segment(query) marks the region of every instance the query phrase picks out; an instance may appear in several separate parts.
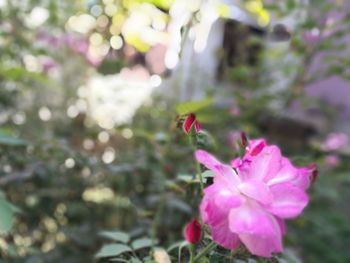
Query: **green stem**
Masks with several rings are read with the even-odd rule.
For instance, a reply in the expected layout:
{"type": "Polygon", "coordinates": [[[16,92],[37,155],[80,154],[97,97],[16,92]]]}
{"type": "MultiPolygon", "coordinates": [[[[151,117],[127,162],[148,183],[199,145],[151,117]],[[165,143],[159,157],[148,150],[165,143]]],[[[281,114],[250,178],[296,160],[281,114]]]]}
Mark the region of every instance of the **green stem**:
{"type": "Polygon", "coordinates": [[[193,263],[195,263],[204,256],[211,251],[216,248],[217,244],[213,241],[207,245],[194,259],[193,263]]]}
{"type": "MultiPolygon", "coordinates": [[[[200,165],[196,160],[196,170],[197,176],[199,180],[200,183],[201,193],[203,193],[204,185],[201,171],[200,166],[200,165]]],[[[197,150],[197,147],[195,139],[195,135],[191,134],[190,133],[189,140],[190,138],[190,143],[193,149],[193,153],[194,152],[197,150]]]]}
{"type": "Polygon", "coordinates": [[[194,263],[194,252],[195,248],[194,245],[190,244],[189,247],[190,256],[189,263],[194,263]]]}
{"type": "Polygon", "coordinates": [[[196,168],[197,176],[199,180],[200,183],[201,193],[203,193],[204,185],[201,171],[200,166],[200,165],[196,160],[196,168]]]}

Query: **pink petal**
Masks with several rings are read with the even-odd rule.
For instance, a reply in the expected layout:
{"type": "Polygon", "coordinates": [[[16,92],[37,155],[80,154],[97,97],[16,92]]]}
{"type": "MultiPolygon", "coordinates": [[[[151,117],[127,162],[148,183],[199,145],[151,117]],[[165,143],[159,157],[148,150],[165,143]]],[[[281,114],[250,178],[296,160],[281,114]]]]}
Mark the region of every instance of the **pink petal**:
{"type": "Polygon", "coordinates": [[[267,257],[271,256],[271,252],[280,252],[282,249],[281,230],[279,225],[274,217],[266,212],[256,204],[251,203],[247,203],[237,208],[233,209],[232,208],[229,214],[229,226],[231,231],[238,234],[241,240],[252,254],[267,257]]]}
{"type": "Polygon", "coordinates": [[[228,190],[224,188],[220,185],[214,183],[210,186],[204,189],[205,195],[201,202],[200,209],[201,214],[203,222],[208,223],[212,225],[216,225],[221,223],[225,219],[227,219],[228,215],[230,209],[238,207],[243,202],[242,198],[238,195],[234,195],[228,190]]]}
{"type": "Polygon", "coordinates": [[[228,222],[227,218],[226,221],[223,221],[222,224],[215,226],[210,227],[212,235],[213,240],[219,244],[223,247],[230,250],[234,250],[235,249],[239,246],[240,242],[238,235],[230,231],[228,223],[228,222]]]}
{"type": "Polygon", "coordinates": [[[282,235],[285,235],[287,232],[287,228],[284,220],[280,218],[276,217],[275,218],[276,220],[279,225],[279,226],[281,230],[282,235]]]}
{"type": "Polygon", "coordinates": [[[292,180],[291,179],[290,183],[300,188],[305,190],[309,188],[312,182],[314,169],[312,168],[314,167],[304,167],[302,168],[298,168],[296,177],[292,180]]]}
{"type": "Polygon", "coordinates": [[[214,156],[203,150],[198,150],[195,152],[195,156],[198,162],[202,164],[207,168],[210,170],[215,171],[219,168],[218,167],[222,166],[223,164],[214,157],[214,156]]]}
{"type": "Polygon", "coordinates": [[[246,181],[242,183],[238,186],[238,188],[242,193],[251,198],[263,204],[269,204],[273,201],[273,197],[268,187],[265,183],[253,179],[253,180],[246,181]]]}
{"type": "Polygon", "coordinates": [[[258,155],[264,148],[267,145],[265,139],[255,139],[250,141],[248,146],[246,148],[246,153],[252,156],[258,155]]]}
{"type": "Polygon", "coordinates": [[[224,210],[228,210],[232,208],[235,208],[241,205],[245,200],[238,195],[234,195],[231,191],[224,189],[223,189],[217,193],[214,200],[217,207],[224,210]]]}
{"type": "Polygon", "coordinates": [[[276,173],[278,172],[280,168],[281,159],[282,157],[279,148],[275,146],[266,146],[259,155],[256,156],[251,158],[251,163],[249,169],[249,179],[254,179],[266,182],[271,178],[275,177],[276,173]]]}
{"type": "Polygon", "coordinates": [[[266,209],[273,214],[281,218],[293,218],[299,215],[306,206],[308,202],[308,197],[306,193],[301,189],[289,183],[280,183],[282,184],[277,184],[270,187],[271,192],[273,195],[274,201],[270,205],[266,206],[266,209]]]}
{"type": "Polygon", "coordinates": [[[219,162],[214,156],[203,150],[198,150],[195,152],[195,156],[198,162],[202,164],[207,168],[215,173],[216,177],[215,175],[214,181],[221,181],[223,185],[224,184],[232,186],[230,187],[235,187],[240,181],[239,177],[238,176],[235,172],[229,165],[225,165],[219,162]],[[222,176],[219,178],[215,178],[219,176],[217,175],[222,176]]]}
{"type": "Polygon", "coordinates": [[[231,231],[240,234],[248,234],[267,235],[272,234],[279,233],[279,228],[277,222],[275,222],[274,218],[262,209],[258,204],[254,204],[251,202],[243,205],[237,208],[232,209],[229,213],[229,219],[230,227],[231,231]]]}
{"type": "Polygon", "coordinates": [[[238,168],[242,163],[242,162],[241,158],[238,157],[230,161],[231,166],[234,168],[238,168]]]}
{"type": "Polygon", "coordinates": [[[279,253],[283,251],[282,240],[280,234],[263,236],[251,234],[239,234],[239,237],[242,242],[252,254],[263,257],[271,257],[273,252],[274,253],[279,253]]]}
{"type": "Polygon", "coordinates": [[[200,206],[200,211],[201,217],[204,223],[208,223],[209,227],[210,227],[213,240],[222,246],[228,249],[234,249],[238,247],[240,242],[238,236],[230,231],[228,224],[228,214],[231,208],[237,207],[241,203],[241,199],[239,196],[235,196],[227,195],[225,191],[221,186],[214,183],[214,184],[204,189],[205,194],[200,206]]]}
{"type": "Polygon", "coordinates": [[[282,157],[281,164],[281,168],[276,175],[268,180],[267,184],[270,186],[276,184],[285,182],[289,182],[293,180],[295,180],[298,175],[298,169],[295,168],[287,158],[282,157]]]}

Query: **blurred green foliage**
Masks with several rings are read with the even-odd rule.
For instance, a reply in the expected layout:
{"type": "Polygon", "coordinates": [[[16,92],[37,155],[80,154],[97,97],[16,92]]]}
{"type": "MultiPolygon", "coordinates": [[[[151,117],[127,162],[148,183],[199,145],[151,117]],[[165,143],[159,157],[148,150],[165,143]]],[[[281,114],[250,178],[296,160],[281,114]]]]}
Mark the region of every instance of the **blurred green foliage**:
{"type": "MultiPolygon", "coordinates": [[[[304,101],[303,87],[313,81],[332,75],[348,77],[349,60],[343,56],[344,47],[336,40],[349,33],[349,27],[338,30],[335,35],[311,45],[302,42],[302,33],[319,25],[317,19],[310,15],[305,23],[293,31],[289,47],[290,52],[295,52],[303,59],[292,82],[284,91],[269,93],[266,86],[271,80],[268,76],[269,72],[280,69],[288,76],[297,66],[293,64],[284,65],[276,64],[264,69],[261,62],[265,56],[279,58],[285,54],[276,50],[258,53],[257,64],[249,64],[243,56],[235,67],[225,69],[224,79],[239,86],[225,94],[233,103],[226,106],[213,99],[213,91],[208,92],[208,98],[198,102],[168,103],[162,98],[155,97],[153,105],[140,108],[132,123],[106,131],[95,124],[82,112],[71,118],[67,117],[67,109],[77,98],[77,92],[94,69],[78,54],[66,47],[40,46],[38,38],[41,28],[30,28],[24,20],[36,5],[48,9],[49,18],[44,26],[57,37],[66,34],[67,20],[78,13],[90,13],[92,6],[99,5],[105,8],[106,1],[6,1],[8,5],[0,10],[0,121],[0,246],[1,262],[91,262],[93,258],[100,262],[108,262],[108,256],[120,256],[129,262],[139,262],[139,257],[152,262],[150,248],[163,246],[173,261],[185,262],[189,257],[182,241],[183,226],[188,219],[198,214],[198,197],[193,195],[198,183],[193,177],[196,170],[193,158],[193,151],[175,116],[195,112],[204,129],[196,138],[198,145],[206,148],[227,161],[239,155],[226,139],[229,132],[244,130],[252,137],[263,136],[282,147],[285,155],[293,156],[298,165],[316,161],[320,169],[319,179],[310,191],[310,205],[301,217],[288,225],[288,234],[285,241],[290,253],[276,256],[272,261],[295,262],[294,258],[307,262],[349,262],[350,258],[347,246],[350,242],[349,215],[349,154],[334,152],[341,157],[341,164],[335,168],[328,167],[325,162],[326,153],[316,144],[312,144],[303,127],[270,108],[277,101],[286,107],[296,100],[304,101]],[[43,71],[31,71],[24,60],[25,55],[46,56],[54,59],[61,71],[59,77],[43,71]],[[341,52],[333,56],[325,71],[309,77],[307,69],[319,51],[332,51],[336,49],[341,52]],[[117,154],[112,162],[103,162],[103,155],[111,147],[117,154]],[[51,119],[45,121],[39,116],[42,108],[49,109],[51,119]],[[109,141],[99,139],[101,132],[107,132],[109,141]],[[238,108],[240,113],[229,113],[232,105],[238,108]]],[[[117,19],[108,16],[109,27],[92,29],[83,36],[89,39],[93,33],[100,33],[108,43],[112,36],[121,36],[120,27],[136,5],[147,2],[163,14],[164,21],[168,22],[168,11],[172,1],[135,1],[114,1],[118,8],[117,19]],[[117,24],[116,31],[110,32],[110,25],[117,24]]],[[[125,66],[133,64],[122,53],[115,57],[106,57],[96,70],[105,74],[115,73],[125,66]]],[[[283,17],[299,7],[295,1],[290,0],[282,4],[266,5],[266,9],[283,17]]],[[[232,254],[220,248],[205,259],[209,262],[230,262],[232,254]]],[[[322,14],[341,7],[317,2],[317,10],[322,14]]],[[[242,247],[235,256],[245,261],[250,257],[242,247]]],[[[344,24],[349,24],[349,17],[343,17],[344,24]]],[[[263,259],[254,258],[257,262],[267,262],[263,259]]],[[[320,103],[308,100],[308,104],[320,103]]],[[[319,131],[323,137],[327,131],[319,131]]]]}

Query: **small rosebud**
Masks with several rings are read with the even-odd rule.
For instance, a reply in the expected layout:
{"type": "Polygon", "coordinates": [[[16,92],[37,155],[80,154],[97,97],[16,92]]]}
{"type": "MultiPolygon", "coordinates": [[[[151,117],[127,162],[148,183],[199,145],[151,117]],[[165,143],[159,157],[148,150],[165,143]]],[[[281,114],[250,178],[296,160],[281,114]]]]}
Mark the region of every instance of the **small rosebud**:
{"type": "Polygon", "coordinates": [[[189,113],[191,114],[188,114],[184,121],[183,125],[183,129],[186,134],[189,134],[191,130],[191,129],[194,125],[194,129],[197,134],[200,131],[201,127],[200,123],[196,120],[196,117],[194,113],[189,113]]]}
{"type": "Polygon", "coordinates": [[[241,142],[242,147],[245,148],[248,144],[248,140],[245,132],[241,132],[240,134],[241,142]]]}
{"type": "Polygon", "coordinates": [[[313,184],[316,180],[318,176],[318,169],[316,165],[317,164],[312,164],[308,165],[308,169],[309,168],[311,172],[311,184],[313,184]]]}
{"type": "Polygon", "coordinates": [[[201,237],[201,226],[199,222],[195,219],[193,219],[186,225],[185,230],[185,240],[192,244],[196,244],[200,241],[201,237]]]}

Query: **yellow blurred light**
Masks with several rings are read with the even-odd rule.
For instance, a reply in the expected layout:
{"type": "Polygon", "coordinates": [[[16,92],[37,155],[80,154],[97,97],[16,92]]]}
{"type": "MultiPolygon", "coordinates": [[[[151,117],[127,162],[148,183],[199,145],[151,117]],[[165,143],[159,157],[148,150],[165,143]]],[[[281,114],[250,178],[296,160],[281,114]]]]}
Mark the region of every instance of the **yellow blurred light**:
{"type": "Polygon", "coordinates": [[[268,12],[265,8],[264,10],[263,4],[261,0],[249,0],[251,1],[247,1],[244,6],[248,11],[257,16],[259,26],[267,26],[270,21],[270,17],[268,12]]]}
{"type": "Polygon", "coordinates": [[[97,25],[102,28],[106,27],[108,25],[109,21],[108,17],[106,15],[102,15],[98,17],[96,23],[97,21],[97,25]]]}
{"type": "Polygon", "coordinates": [[[53,249],[54,249],[55,245],[55,244],[54,240],[50,239],[46,241],[42,244],[41,248],[42,252],[46,253],[53,249]]]}
{"type": "Polygon", "coordinates": [[[58,232],[60,233],[57,233],[56,237],[56,241],[59,243],[62,243],[66,241],[66,235],[62,232],[58,232]]]}
{"type": "Polygon", "coordinates": [[[66,168],[70,169],[74,167],[75,165],[75,160],[73,158],[70,158],[66,159],[64,164],[66,167],[66,168]]]}
{"type": "Polygon", "coordinates": [[[95,32],[95,33],[92,34],[89,39],[91,44],[95,46],[98,46],[102,44],[103,40],[103,38],[101,34],[95,32]]]}
{"type": "Polygon", "coordinates": [[[83,144],[83,148],[86,150],[92,150],[95,146],[95,144],[93,140],[89,139],[84,139],[83,144]]]}
{"type": "Polygon", "coordinates": [[[127,139],[131,139],[133,136],[133,132],[132,130],[128,128],[124,128],[121,132],[122,136],[127,139]]]}
{"type": "Polygon", "coordinates": [[[80,14],[82,15],[74,16],[70,17],[66,25],[69,28],[67,29],[73,30],[79,33],[85,34],[95,26],[96,21],[95,17],[92,16],[88,14],[80,14]]]}
{"type": "Polygon", "coordinates": [[[114,161],[115,157],[116,154],[114,149],[110,147],[107,147],[107,148],[104,152],[102,156],[102,161],[107,164],[112,163],[114,161]]]}
{"type": "Polygon", "coordinates": [[[107,187],[95,187],[93,188],[87,188],[83,193],[82,197],[84,201],[92,202],[97,203],[101,203],[110,201],[114,199],[115,195],[112,189],[107,187]]]}
{"type": "Polygon", "coordinates": [[[218,12],[220,17],[227,18],[230,16],[230,9],[228,5],[224,4],[220,3],[222,4],[218,4],[217,7],[217,12],[218,12]]]}
{"type": "Polygon", "coordinates": [[[161,31],[165,30],[166,26],[166,22],[165,19],[164,19],[160,17],[157,17],[153,19],[152,26],[153,28],[159,31],[161,31]]]}
{"type": "Polygon", "coordinates": [[[115,35],[119,35],[121,30],[120,31],[120,27],[116,25],[112,24],[109,29],[110,33],[110,34],[115,35]]]}
{"type": "Polygon", "coordinates": [[[79,111],[75,105],[72,105],[68,107],[66,112],[68,117],[70,118],[74,118],[78,116],[79,112],[79,111]]]}
{"type": "Polygon", "coordinates": [[[258,0],[251,0],[253,1],[248,1],[245,3],[245,7],[249,12],[256,13],[260,11],[263,7],[262,2],[258,0]]]}
{"type": "Polygon", "coordinates": [[[62,214],[64,214],[66,212],[67,208],[65,204],[63,203],[61,203],[57,205],[56,209],[57,213],[62,214]]]}
{"type": "Polygon", "coordinates": [[[113,16],[112,20],[112,24],[114,25],[118,25],[120,27],[124,21],[125,19],[125,17],[121,14],[117,14],[113,16]]]}
{"type": "Polygon", "coordinates": [[[41,107],[39,110],[38,114],[40,119],[43,121],[49,121],[51,119],[52,115],[51,111],[46,107],[41,107]]]}
{"type": "Polygon", "coordinates": [[[49,217],[45,217],[42,222],[43,222],[44,225],[47,230],[51,233],[57,232],[58,228],[58,226],[55,220],[49,217]]]}
{"type": "Polygon", "coordinates": [[[107,143],[109,141],[110,137],[109,133],[106,131],[101,131],[98,135],[98,140],[102,143],[107,143]]]}
{"type": "Polygon", "coordinates": [[[5,239],[1,238],[0,239],[0,249],[3,250],[7,250],[8,248],[8,244],[5,239]]]}
{"type": "Polygon", "coordinates": [[[124,0],[122,1],[122,5],[127,9],[130,9],[140,4],[136,2],[138,1],[124,0]]]}
{"type": "Polygon", "coordinates": [[[110,44],[112,48],[117,50],[121,48],[123,44],[123,41],[121,37],[119,36],[112,36],[110,40],[110,44]]]}
{"type": "Polygon", "coordinates": [[[268,25],[270,21],[270,17],[268,12],[265,10],[261,10],[258,15],[258,24],[261,26],[266,26],[268,25]]]}
{"type": "Polygon", "coordinates": [[[135,47],[138,51],[143,52],[147,52],[150,48],[150,46],[139,37],[141,36],[134,34],[127,34],[125,37],[126,42],[135,47]]]}
{"type": "Polygon", "coordinates": [[[117,6],[113,4],[108,4],[107,6],[106,4],[104,11],[108,16],[112,17],[118,10],[117,6]]]}

